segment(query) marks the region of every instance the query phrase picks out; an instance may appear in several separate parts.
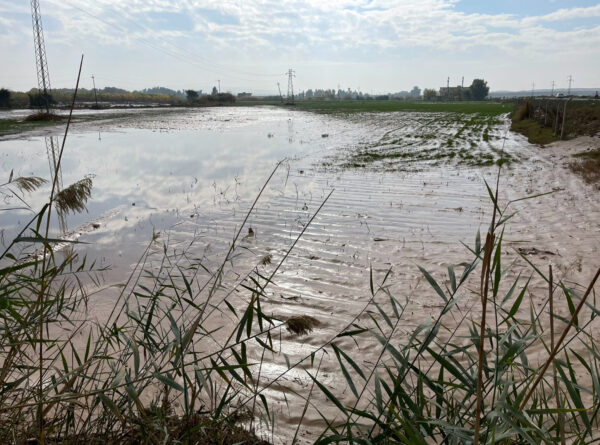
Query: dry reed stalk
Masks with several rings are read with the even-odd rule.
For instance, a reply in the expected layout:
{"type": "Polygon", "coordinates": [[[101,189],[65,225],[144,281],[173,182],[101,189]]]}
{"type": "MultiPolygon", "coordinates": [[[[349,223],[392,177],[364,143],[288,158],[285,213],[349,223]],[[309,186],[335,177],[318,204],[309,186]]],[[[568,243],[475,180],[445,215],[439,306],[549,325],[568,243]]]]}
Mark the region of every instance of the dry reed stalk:
{"type": "Polygon", "coordinates": [[[480,326],[480,334],[478,352],[478,370],[477,389],[476,396],[477,400],[475,414],[474,445],[479,445],[479,435],[481,424],[481,414],[483,399],[482,389],[483,387],[483,365],[485,354],[484,345],[484,341],[486,322],[486,317],[489,283],[489,275],[492,251],[494,244],[494,233],[488,232],[486,238],[484,257],[482,267],[480,290],[482,301],[482,312],[480,326]]]}
{"type": "Polygon", "coordinates": [[[498,196],[501,167],[498,170],[496,181],[495,195],[493,201],[494,206],[491,224],[488,232],[486,238],[484,255],[480,285],[480,293],[482,300],[482,314],[480,328],[480,332],[478,356],[478,374],[476,398],[475,424],[474,431],[474,445],[479,445],[479,436],[481,425],[481,413],[483,401],[483,363],[485,355],[484,342],[489,284],[491,257],[495,239],[494,234],[496,227],[496,218],[498,210],[498,196]]]}
{"type": "Polygon", "coordinates": [[[599,268],[593,278],[579,304],[573,314],[566,328],[561,335],[561,336],[552,350],[550,355],[539,372],[538,376],[534,382],[520,405],[520,409],[524,410],[525,406],[533,394],[535,389],[542,379],[549,366],[554,360],[562,343],[575,322],[589,295],[593,289],[597,280],[600,275],[600,268],[599,268]]]}
{"type": "MultiPolygon", "coordinates": [[[[38,357],[39,361],[38,368],[39,373],[37,413],[38,433],[38,440],[41,445],[45,444],[44,429],[43,388],[43,366],[44,356],[43,352],[44,346],[43,336],[45,293],[49,283],[43,278],[41,285],[36,306],[40,309],[40,313],[38,327],[38,334],[39,348],[38,357]]],[[[72,102],[59,156],[54,175],[50,197],[50,203],[48,209],[45,232],[45,237],[48,238],[51,212],[51,206],[58,183],[58,173],[60,169],[64,148],[71,120],[79,85],[84,55],[81,56],[78,75],[72,102]]],[[[45,277],[47,262],[47,254],[48,244],[44,242],[44,247],[41,277],[45,277]]]]}
{"type": "MultiPolygon", "coordinates": [[[[551,342],[551,350],[553,350],[555,345],[554,322],[553,293],[553,273],[552,266],[549,264],[549,302],[550,320],[551,342]]],[[[553,361],[553,381],[556,403],[556,408],[560,409],[561,407],[556,367],[553,361]]],[[[565,445],[564,429],[563,422],[563,417],[562,413],[558,413],[558,422],[559,434],[561,442],[561,445],[565,445]]]]}

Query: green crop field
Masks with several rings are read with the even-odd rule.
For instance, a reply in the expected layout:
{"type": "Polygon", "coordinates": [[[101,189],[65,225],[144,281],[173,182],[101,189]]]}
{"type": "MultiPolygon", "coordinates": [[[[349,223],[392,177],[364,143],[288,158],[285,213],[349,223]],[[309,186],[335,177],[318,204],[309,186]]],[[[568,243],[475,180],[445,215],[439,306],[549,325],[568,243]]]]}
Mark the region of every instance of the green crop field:
{"type": "Polygon", "coordinates": [[[338,100],[334,101],[299,101],[294,105],[285,105],[277,102],[257,101],[249,102],[240,101],[235,105],[244,106],[269,105],[286,106],[294,109],[324,113],[348,113],[371,112],[391,112],[395,111],[418,112],[447,112],[471,114],[472,113],[482,113],[492,115],[499,115],[511,112],[513,108],[513,104],[505,104],[493,102],[432,102],[410,101],[368,100],[338,100]]]}

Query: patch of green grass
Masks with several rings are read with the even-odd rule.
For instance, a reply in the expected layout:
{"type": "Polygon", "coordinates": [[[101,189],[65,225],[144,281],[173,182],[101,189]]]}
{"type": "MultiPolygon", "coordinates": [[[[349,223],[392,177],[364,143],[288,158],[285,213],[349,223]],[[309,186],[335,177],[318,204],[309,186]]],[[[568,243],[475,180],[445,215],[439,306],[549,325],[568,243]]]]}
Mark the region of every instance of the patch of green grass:
{"type": "Polygon", "coordinates": [[[417,151],[409,150],[405,150],[406,147],[401,148],[381,149],[374,147],[362,150],[350,156],[349,159],[342,164],[341,168],[364,168],[370,166],[388,166],[399,161],[416,162],[453,161],[459,165],[478,167],[482,167],[494,165],[501,161],[505,164],[513,163],[519,161],[515,157],[501,150],[497,149],[492,153],[476,150],[464,148],[458,149],[446,148],[451,146],[435,148],[429,148],[417,151]]]}
{"type": "Polygon", "coordinates": [[[480,113],[470,114],[451,113],[435,114],[424,114],[417,119],[419,126],[416,133],[410,134],[403,133],[404,139],[395,133],[393,137],[389,131],[377,142],[366,146],[344,156],[341,163],[341,168],[374,168],[378,170],[415,168],[415,162],[427,162],[429,166],[441,165],[445,162],[461,166],[482,167],[493,165],[501,162],[510,164],[519,161],[519,158],[493,146],[490,141],[499,138],[493,134],[494,130],[502,121],[497,117],[480,113]],[[484,147],[482,140],[487,142],[484,147]]]}
{"type": "Polygon", "coordinates": [[[18,128],[19,122],[14,120],[0,120],[0,134],[5,134],[3,133],[11,132],[13,129],[18,128]]]}
{"type": "Polygon", "coordinates": [[[557,141],[558,139],[553,133],[552,129],[541,126],[535,120],[529,119],[524,119],[520,121],[512,121],[511,129],[526,136],[529,142],[533,144],[545,145],[557,141]]]}
{"type": "Polygon", "coordinates": [[[395,111],[437,113],[462,113],[466,114],[481,113],[491,116],[496,116],[511,112],[513,108],[513,105],[493,102],[433,102],[411,101],[360,100],[324,101],[310,100],[312,101],[299,101],[293,106],[287,106],[277,102],[238,102],[237,105],[244,106],[268,105],[283,106],[304,111],[310,111],[324,113],[351,113],[374,112],[391,112],[395,111]]]}
{"type": "Polygon", "coordinates": [[[37,128],[44,127],[57,124],[56,122],[50,121],[30,121],[8,120],[2,119],[0,122],[0,136],[11,134],[19,133],[32,130],[37,128]]]}

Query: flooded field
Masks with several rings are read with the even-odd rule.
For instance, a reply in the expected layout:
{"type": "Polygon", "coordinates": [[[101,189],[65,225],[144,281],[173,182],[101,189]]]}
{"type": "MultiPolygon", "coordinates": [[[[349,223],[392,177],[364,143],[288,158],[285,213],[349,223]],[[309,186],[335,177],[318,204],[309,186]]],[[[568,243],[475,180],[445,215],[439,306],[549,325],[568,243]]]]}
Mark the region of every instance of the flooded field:
{"type": "MultiPolygon", "coordinates": [[[[600,207],[596,190],[568,171],[566,158],[557,149],[531,146],[521,136],[510,133],[506,116],[398,112],[325,115],[269,107],[229,108],[142,113],[122,119],[111,118],[76,125],[67,138],[61,178],[64,187],[88,175],[94,182],[87,212],[66,215],[66,232],[63,236],[57,220],[53,234],[88,243],[77,247],[105,270],[87,287],[93,293],[87,306],[90,319],[106,320],[131,271],[159,270],[165,252],[185,270],[195,264],[195,280],[208,282],[219,267],[247,213],[248,219],[225,267],[213,301],[222,303],[213,326],[236,326],[252,296],[250,288],[273,273],[272,281],[261,294],[262,312],[280,321],[299,315],[313,317],[318,322],[311,334],[298,336],[281,327],[272,332],[272,352],[250,344],[247,354],[262,365],[252,388],[266,396],[275,423],[265,411],[255,425],[258,431],[280,444],[289,442],[301,420],[299,439],[312,442],[324,428],[323,415],[333,422],[340,411],[317,389],[304,415],[305,400],[297,394],[313,385],[308,370],[343,403],[351,404],[353,395],[334,354],[325,355],[321,347],[352,326],[358,329],[370,320],[366,307],[373,291],[389,272],[385,289],[404,304],[404,319],[393,328],[393,342],[404,343],[417,328],[436,316],[444,305],[424,278],[419,265],[448,287],[447,266],[458,266],[472,255],[462,243],[474,247],[478,229],[485,235],[494,209],[484,181],[495,187],[498,164],[503,164],[499,185],[499,201],[519,212],[506,225],[502,250],[503,264],[516,263],[508,276],[514,279],[527,265],[519,253],[544,270],[552,263],[557,279],[567,278],[578,290],[592,278],[600,242],[600,207]],[[275,173],[254,207],[250,206],[274,168],[275,173]],[[143,267],[136,264],[149,245],[151,253],[143,267]],[[306,359],[302,365],[288,372],[290,365],[306,359]],[[533,200],[518,200],[523,197],[541,194],[533,200]]],[[[0,140],[0,174],[49,177],[48,139],[61,135],[59,127],[0,140]]],[[[358,340],[347,337],[335,340],[361,367],[376,364],[380,353],[376,339],[358,340]]],[[[32,216],[30,210],[0,212],[3,244],[12,239],[32,216]]],[[[444,324],[449,330],[463,318],[476,316],[474,285],[465,290],[458,314],[452,314],[444,324]]],[[[546,293],[544,280],[533,275],[526,306],[538,309],[546,293]]],[[[23,198],[36,210],[46,201],[48,186],[23,198]]],[[[228,332],[214,334],[214,344],[198,345],[199,351],[210,351],[230,340],[228,332]]],[[[5,195],[5,207],[21,207],[17,199],[5,195]]],[[[180,315],[189,326],[196,314],[189,312],[180,315]]],[[[240,391],[237,403],[244,404],[246,389],[240,391]]],[[[556,310],[569,314],[564,300],[556,310]]],[[[380,307],[392,312],[386,297],[380,307]]]]}

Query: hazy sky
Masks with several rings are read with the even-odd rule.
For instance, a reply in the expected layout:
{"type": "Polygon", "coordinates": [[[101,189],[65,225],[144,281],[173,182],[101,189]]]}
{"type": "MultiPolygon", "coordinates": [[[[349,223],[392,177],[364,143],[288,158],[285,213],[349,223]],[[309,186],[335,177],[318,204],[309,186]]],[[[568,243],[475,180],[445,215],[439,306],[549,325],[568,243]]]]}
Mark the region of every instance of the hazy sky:
{"type": "MultiPolygon", "coordinates": [[[[409,89],[413,86],[439,88],[450,75],[451,84],[459,84],[463,75],[468,85],[474,77],[485,77],[492,89],[528,90],[534,81],[537,88],[549,88],[553,79],[559,87],[567,87],[567,75],[573,75],[575,87],[600,87],[600,2],[584,0],[211,0],[40,0],[52,87],[74,87],[80,54],[85,53],[83,87],[91,88],[91,74],[95,74],[97,87],[110,86],[137,89],[159,85],[177,89],[211,89],[220,78],[222,91],[276,92],[279,81],[284,92],[287,86],[286,70],[296,69],[295,89],[351,87],[367,92],[392,92],[409,89]]],[[[24,90],[37,85],[29,0],[0,0],[0,87],[24,90]]]]}

